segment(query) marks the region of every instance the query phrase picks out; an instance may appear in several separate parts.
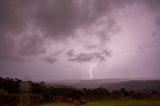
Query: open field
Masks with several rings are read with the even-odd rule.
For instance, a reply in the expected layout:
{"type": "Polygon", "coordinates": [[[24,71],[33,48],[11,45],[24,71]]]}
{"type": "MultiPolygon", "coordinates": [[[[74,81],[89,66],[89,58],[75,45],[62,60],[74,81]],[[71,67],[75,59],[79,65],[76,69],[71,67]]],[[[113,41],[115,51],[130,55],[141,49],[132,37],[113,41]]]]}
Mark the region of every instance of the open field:
{"type": "MultiPolygon", "coordinates": [[[[98,101],[88,102],[88,103],[84,105],[80,105],[81,106],[160,106],[160,101],[145,100],[112,100],[108,101],[98,101]]],[[[79,106],[79,105],[73,104],[69,103],[71,104],[61,103],[54,103],[50,104],[44,104],[39,106],[79,106]]]]}

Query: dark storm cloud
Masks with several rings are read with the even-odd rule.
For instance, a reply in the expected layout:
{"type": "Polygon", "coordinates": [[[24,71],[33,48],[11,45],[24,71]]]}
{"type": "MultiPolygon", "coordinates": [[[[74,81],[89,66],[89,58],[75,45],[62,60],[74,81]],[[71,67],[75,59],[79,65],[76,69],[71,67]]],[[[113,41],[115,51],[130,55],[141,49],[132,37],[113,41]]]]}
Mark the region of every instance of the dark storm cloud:
{"type": "Polygon", "coordinates": [[[110,51],[106,49],[104,50],[100,53],[106,56],[112,56],[111,51],[110,51]]]}
{"type": "Polygon", "coordinates": [[[1,56],[0,57],[0,61],[11,61],[16,62],[14,61],[21,62],[25,60],[17,56],[13,55],[3,55],[1,56]]]}
{"type": "Polygon", "coordinates": [[[22,13],[21,12],[16,10],[16,9],[12,3],[13,2],[10,2],[6,0],[1,0],[0,3],[0,60],[19,60],[13,53],[13,52],[16,48],[15,47],[15,42],[16,42],[14,37],[17,36],[23,32],[26,27],[26,16],[22,13]]]}
{"type": "Polygon", "coordinates": [[[144,0],[141,2],[144,2],[150,7],[148,8],[154,11],[159,11],[160,7],[160,0],[144,0]]]}
{"type": "Polygon", "coordinates": [[[155,40],[154,44],[151,45],[154,47],[159,47],[160,43],[159,44],[160,36],[160,31],[159,33],[160,25],[160,0],[154,0],[148,1],[150,0],[146,1],[145,1],[149,7],[150,12],[149,10],[149,12],[156,14],[155,16],[156,16],[155,20],[155,24],[156,28],[152,34],[152,36],[153,36],[155,40]]]}
{"type": "Polygon", "coordinates": [[[160,0],[144,0],[143,3],[144,1],[149,8],[149,12],[154,13],[156,14],[155,25],[156,23],[158,31],[159,33],[160,23],[160,0]]]}
{"type": "Polygon", "coordinates": [[[55,57],[59,56],[63,51],[63,49],[56,51],[51,55],[49,56],[55,57]]]}
{"type": "MultiPolygon", "coordinates": [[[[97,20],[103,16],[109,16],[109,15],[112,11],[112,10],[121,8],[125,6],[125,0],[120,2],[115,0],[89,0],[91,1],[83,0],[70,0],[35,0],[29,0],[25,1],[19,0],[12,1],[8,0],[1,0],[0,3],[0,45],[1,43],[0,50],[0,58],[3,57],[1,58],[7,57],[6,59],[12,58],[13,56],[14,50],[23,55],[38,55],[44,53],[45,53],[45,49],[43,48],[45,40],[46,39],[52,39],[60,41],[66,39],[70,37],[75,36],[75,30],[79,28],[84,28],[82,27],[88,28],[93,25],[94,25],[97,20]],[[26,39],[22,39],[23,44],[18,44],[17,41],[17,36],[22,36],[22,38],[26,38],[26,35],[22,34],[25,32],[28,32],[30,27],[32,27],[36,30],[33,30],[32,29],[33,35],[30,37],[26,39]],[[39,38],[39,35],[35,35],[33,31],[38,30],[40,30],[43,35],[43,37],[39,38]],[[20,45],[19,49],[18,47],[17,49],[16,45],[20,45]]],[[[108,39],[107,35],[101,34],[99,35],[104,35],[99,37],[101,40],[108,39]]],[[[108,27],[112,27],[114,23],[110,25],[108,22],[108,27]]],[[[115,19],[110,19],[113,20],[115,19]]]]}
{"type": "Polygon", "coordinates": [[[71,57],[74,56],[74,49],[69,49],[71,50],[67,51],[66,55],[67,53],[67,56],[71,57]]]}
{"type": "Polygon", "coordinates": [[[91,49],[95,49],[99,46],[97,45],[89,44],[91,45],[84,45],[85,48],[90,50],[91,49]]]}
{"type": "Polygon", "coordinates": [[[24,36],[22,39],[23,42],[21,42],[21,46],[20,53],[24,54],[25,55],[35,55],[45,53],[45,49],[40,45],[43,45],[44,39],[43,38],[36,35],[32,35],[30,36],[24,36]]]}
{"type": "MultiPolygon", "coordinates": [[[[160,38],[160,31],[159,33],[160,25],[160,14],[158,17],[157,15],[155,22],[156,28],[154,32],[153,31],[152,35],[155,39],[159,40],[160,38]]],[[[159,42],[160,41],[158,41],[158,42],[159,42]]]]}
{"type": "Polygon", "coordinates": [[[77,55],[73,58],[69,59],[69,61],[83,62],[88,62],[93,60],[100,61],[106,61],[106,58],[111,56],[111,52],[106,50],[105,50],[101,52],[86,53],[81,53],[77,55]]]}
{"type": "MultiPolygon", "coordinates": [[[[99,75],[112,77],[116,75],[119,77],[120,74],[127,73],[127,70],[123,72],[121,70],[118,66],[124,65],[134,70],[135,76],[142,74],[138,71],[144,70],[144,77],[148,70],[153,71],[150,75],[159,73],[159,55],[160,51],[159,47],[160,35],[159,31],[160,27],[160,0],[0,0],[0,66],[5,72],[0,71],[0,75],[13,76],[27,76],[27,74],[30,76],[40,78],[66,78],[73,72],[77,73],[84,70],[82,65],[76,64],[71,64],[74,63],[85,63],[101,61],[105,63],[112,54],[110,50],[115,54],[109,63],[106,67],[99,68],[99,75]],[[157,35],[152,39],[156,39],[156,41],[149,42],[145,35],[151,32],[152,28],[146,26],[152,26],[148,21],[152,22],[153,20],[148,19],[153,19],[157,16],[155,23],[157,27],[153,25],[156,30],[153,34],[157,35]],[[138,54],[139,51],[133,54],[134,60],[132,60],[132,53],[136,49],[138,44],[142,44],[142,56],[138,54]],[[148,43],[154,46],[151,42],[155,43],[156,47],[143,46],[143,43],[148,43]],[[38,61],[28,62],[23,62],[21,61],[39,59],[42,63],[38,61]],[[64,69],[63,65],[72,65],[64,69]],[[109,74],[115,71],[116,74],[109,74]],[[57,69],[54,71],[49,71],[49,70],[57,69]],[[65,49],[63,50],[56,51],[59,49],[65,49]],[[155,69],[158,73],[154,73],[155,69]],[[46,64],[44,63],[49,63],[50,65],[46,64]],[[67,57],[68,61],[65,60],[67,57]],[[135,25],[140,25],[140,27],[135,25]],[[119,30],[123,32],[118,32],[119,30]],[[68,62],[72,63],[68,64],[68,62]]],[[[83,76],[87,75],[85,71],[83,76]]]]}
{"type": "Polygon", "coordinates": [[[50,56],[43,58],[42,60],[48,63],[52,64],[56,62],[57,60],[57,59],[50,56]]]}
{"type": "Polygon", "coordinates": [[[146,0],[142,1],[144,2],[148,5],[149,9],[149,12],[154,13],[156,14],[157,18],[155,19],[155,23],[158,27],[159,29],[160,25],[160,0],[146,0]]]}
{"type": "Polygon", "coordinates": [[[53,63],[54,63],[58,60],[58,56],[63,52],[63,50],[59,50],[50,55],[45,57],[46,58],[44,58],[41,60],[52,64],[53,63]]]}
{"type": "MultiPolygon", "coordinates": [[[[23,56],[19,54],[21,54],[21,50],[19,51],[17,46],[18,44],[19,48],[22,48],[22,53],[28,53],[26,52],[27,50],[30,55],[32,51],[35,55],[35,51],[40,51],[39,50],[34,50],[38,48],[33,47],[36,45],[32,45],[33,43],[33,42],[25,39],[21,42],[29,42],[25,45],[18,42],[17,38],[23,36],[23,34],[27,29],[27,24],[30,23],[29,19],[30,9],[27,9],[27,7],[28,5],[29,7],[29,3],[24,1],[18,0],[13,1],[5,0],[1,0],[0,3],[0,60],[5,61],[5,60],[10,61],[16,61],[23,60],[23,56]],[[18,51],[20,52],[17,52],[18,51]]],[[[30,40],[32,40],[31,38],[30,40]]],[[[38,53],[40,52],[36,52],[38,53]]]]}
{"type": "Polygon", "coordinates": [[[92,54],[81,53],[79,54],[74,58],[73,59],[69,59],[69,61],[73,61],[82,62],[86,62],[90,61],[94,58],[92,54]]]}
{"type": "Polygon", "coordinates": [[[71,0],[56,0],[52,1],[48,1],[50,2],[42,1],[42,2],[38,4],[37,9],[34,16],[35,25],[39,27],[47,36],[56,39],[64,39],[74,35],[75,28],[76,29],[80,27],[88,27],[94,23],[100,17],[107,14],[111,11],[109,4],[107,0],[102,0],[101,2],[96,0],[87,1],[83,1],[80,3],[77,2],[79,1],[71,0]]]}
{"type": "Polygon", "coordinates": [[[157,26],[160,27],[160,16],[156,18],[156,22],[155,20],[157,26]]]}
{"type": "Polygon", "coordinates": [[[13,4],[14,2],[6,0],[1,0],[0,3],[0,30],[1,36],[10,35],[11,38],[11,36],[15,36],[19,35],[19,33],[23,31],[26,27],[27,18],[27,14],[24,13],[24,12],[17,10],[20,8],[15,7],[17,6],[13,4]]]}

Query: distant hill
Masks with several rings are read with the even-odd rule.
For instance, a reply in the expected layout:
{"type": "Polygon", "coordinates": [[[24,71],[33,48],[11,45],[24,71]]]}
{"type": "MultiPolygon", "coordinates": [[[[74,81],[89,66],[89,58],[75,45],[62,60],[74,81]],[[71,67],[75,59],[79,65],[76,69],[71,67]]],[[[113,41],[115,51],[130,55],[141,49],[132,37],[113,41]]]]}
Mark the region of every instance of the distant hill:
{"type": "Polygon", "coordinates": [[[143,81],[137,80],[132,80],[130,81],[123,81],[119,83],[115,83],[105,84],[105,83],[101,85],[103,87],[109,90],[116,90],[122,88],[126,88],[126,90],[132,90],[146,93],[150,93],[154,91],[156,91],[160,93],[160,80],[147,80],[143,81]]]}
{"type": "Polygon", "coordinates": [[[82,88],[95,88],[102,87],[107,89],[111,91],[114,90],[118,90],[122,88],[126,88],[126,90],[132,90],[142,92],[149,93],[155,91],[159,92],[160,94],[160,80],[158,79],[137,79],[131,78],[133,79],[125,78],[119,78],[115,79],[102,79],[86,80],[67,80],[57,81],[49,84],[56,85],[62,85],[71,87],[82,88]]]}

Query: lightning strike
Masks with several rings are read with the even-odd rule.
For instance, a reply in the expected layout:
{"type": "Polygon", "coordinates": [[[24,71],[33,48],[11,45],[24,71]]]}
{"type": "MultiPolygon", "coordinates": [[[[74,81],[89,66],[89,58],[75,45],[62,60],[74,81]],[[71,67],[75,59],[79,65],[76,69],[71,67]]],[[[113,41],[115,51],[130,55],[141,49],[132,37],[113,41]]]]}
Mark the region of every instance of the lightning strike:
{"type": "Polygon", "coordinates": [[[93,64],[95,65],[90,66],[90,78],[92,79],[93,78],[92,73],[92,69],[96,67],[97,63],[93,64]]]}

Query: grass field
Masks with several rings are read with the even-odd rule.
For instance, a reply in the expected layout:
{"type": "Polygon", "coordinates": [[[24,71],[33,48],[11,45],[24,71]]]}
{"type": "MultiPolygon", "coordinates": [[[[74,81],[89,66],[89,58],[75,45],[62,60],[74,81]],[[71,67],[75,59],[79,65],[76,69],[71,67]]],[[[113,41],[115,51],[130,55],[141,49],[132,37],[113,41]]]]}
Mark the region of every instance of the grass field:
{"type": "MultiPolygon", "coordinates": [[[[100,101],[88,102],[87,104],[83,105],[80,106],[160,106],[160,101],[156,101],[146,100],[112,100],[110,101],[100,101]]],[[[44,104],[39,106],[78,106],[73,104],[59,103],[53,103],[51,104],[44,104]]]]}

